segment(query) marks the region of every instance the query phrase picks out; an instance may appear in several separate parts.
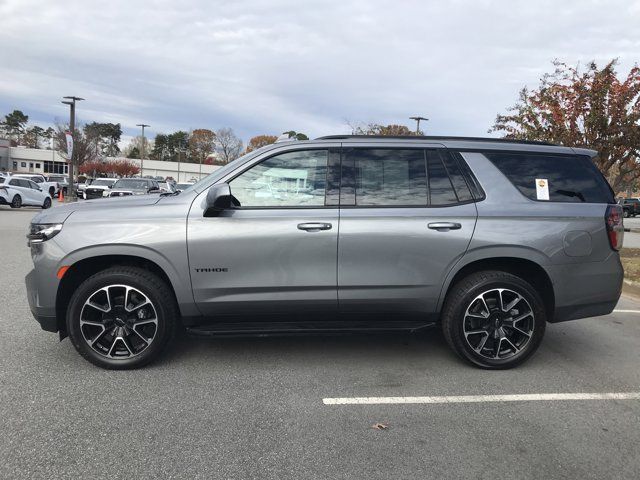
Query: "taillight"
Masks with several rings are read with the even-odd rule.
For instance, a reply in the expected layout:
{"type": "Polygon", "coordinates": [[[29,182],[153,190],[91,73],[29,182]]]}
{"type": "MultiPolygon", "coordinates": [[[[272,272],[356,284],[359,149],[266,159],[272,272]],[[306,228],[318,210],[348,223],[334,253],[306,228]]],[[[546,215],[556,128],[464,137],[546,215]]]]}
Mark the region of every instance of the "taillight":
{"type": "Polygon", "coordinates": [[[617,251],[622,247],[623,243],[624,230],[623,221],[623,208],[619,205],[609,205],[606,212],[605,218],[605,222],[609,240],[611,248],[617,251]]]}

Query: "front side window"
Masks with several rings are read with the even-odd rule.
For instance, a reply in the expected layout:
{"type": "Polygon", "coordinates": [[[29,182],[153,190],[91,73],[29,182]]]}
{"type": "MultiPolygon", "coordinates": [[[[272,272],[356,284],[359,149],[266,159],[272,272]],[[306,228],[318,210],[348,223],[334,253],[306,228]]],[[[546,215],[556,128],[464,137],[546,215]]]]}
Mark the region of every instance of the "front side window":
{"type": "Polygon", "coordinates": [[[230,182],[231,191],[242,207],[313,207],[324,206],[328,155],[328,150],[308,150],[283,153],[269,158],[244,172],[230,182]]]}

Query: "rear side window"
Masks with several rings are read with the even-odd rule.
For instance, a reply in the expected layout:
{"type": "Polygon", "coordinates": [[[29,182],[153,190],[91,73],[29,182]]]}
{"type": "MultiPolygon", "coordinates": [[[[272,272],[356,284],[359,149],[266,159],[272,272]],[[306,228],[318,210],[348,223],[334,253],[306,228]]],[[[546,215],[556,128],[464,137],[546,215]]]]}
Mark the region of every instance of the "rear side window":
{"type": "Polygon", "coordinates": [[[427,206],[427,187],[424,151],[420,149],[353,149],[346,151],[345,159],[349,162],[353,162],[355,177],[355,205],[360,206],[427,206]]]}
{"type": "Polygon", "coordinates": [[[454,204],[458,201],[454,188],[443,162],[441,155],[438,151],[430,150],[427,154],[430,200],[430,204],[434,206],[454,204]]]}
{"type": "Polygon", "coordinates": [[[544,200],[547,187],[549,201],[562,202],[614,203],[613,195],[606,181],[589,158],[584,156],[560,155],[554,155],[531,153],[494,152],[484,154],[518,189],[523,195],[533,200],[544,200]]]}
{"type": "Polygon", "coordinates": [[[4,177],[0,177],[0,184],[4,183],[5,182],[5,178],[4,177]]]}

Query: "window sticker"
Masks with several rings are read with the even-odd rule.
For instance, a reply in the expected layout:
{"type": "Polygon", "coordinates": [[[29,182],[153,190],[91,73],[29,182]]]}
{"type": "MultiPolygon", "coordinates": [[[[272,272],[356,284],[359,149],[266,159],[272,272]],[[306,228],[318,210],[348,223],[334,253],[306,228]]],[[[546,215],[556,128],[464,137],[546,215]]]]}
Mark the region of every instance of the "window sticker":
{"type": "Polygon", "coordinates": [[[547,179],[535,179],[536,187],[536,194],[538,200],[549,200],[549,187],[547,179]]]}

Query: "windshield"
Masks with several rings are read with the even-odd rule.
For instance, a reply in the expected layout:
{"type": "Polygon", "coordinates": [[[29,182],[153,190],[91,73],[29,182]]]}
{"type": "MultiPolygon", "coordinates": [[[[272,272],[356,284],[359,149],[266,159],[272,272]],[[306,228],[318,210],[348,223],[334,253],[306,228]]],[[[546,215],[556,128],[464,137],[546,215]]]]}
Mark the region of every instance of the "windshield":
{"type": "Polygon", "coordinates": [[[93,186],[109,186],[114,184],[114,180],[96,179],[98,180],[94,180],[91,184],[93,186]]]}
{"type": "Polygon", "coordinates": [[[189,192],[193,190],[199,192],[203,188],[232,171],[240,164],[253,158],[259,155],[273,146],[274,145],[268,145],[246,154],[219,168],[218,168],[210,174],[189,187],[183,190],[183,192],[189,192]]]}
{"type": "Polygon", "coordinates": [[[143,189],[147,188],[147,181],[139,179],[122,179],[115,182],[114,188],[137,189],[143,189]]]}

